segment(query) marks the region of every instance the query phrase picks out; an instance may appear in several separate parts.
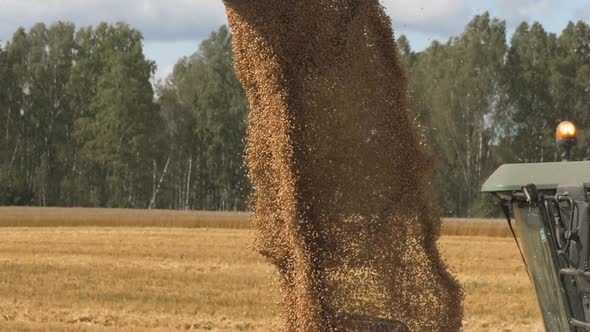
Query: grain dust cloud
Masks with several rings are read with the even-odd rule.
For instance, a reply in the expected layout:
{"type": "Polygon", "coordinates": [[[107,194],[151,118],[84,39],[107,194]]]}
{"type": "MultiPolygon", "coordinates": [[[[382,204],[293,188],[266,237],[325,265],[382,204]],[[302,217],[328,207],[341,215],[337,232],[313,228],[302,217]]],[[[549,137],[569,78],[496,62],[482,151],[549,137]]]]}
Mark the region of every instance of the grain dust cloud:
{"type": "Polygon", "coordinates": [[[246,91],[251,108],[246,151],[250,177],[255,190],[252,200],[257,249],[277,268],[283,308],[283,329],[287,331],[403,331],[455,331],[460,330],[462,318],[462,291],[456,280],[449,274],[436,246],[442,223],[432,203],[430,180],[433,164],[420,128],[408,107],[405,76],[400,64],[390,21],[377,0],[231,0],[226,3],[229,22],[234,35],[235,69],[246,91]],[[388,321],[402,323],[396,328],[386,329],[388,321]]]}

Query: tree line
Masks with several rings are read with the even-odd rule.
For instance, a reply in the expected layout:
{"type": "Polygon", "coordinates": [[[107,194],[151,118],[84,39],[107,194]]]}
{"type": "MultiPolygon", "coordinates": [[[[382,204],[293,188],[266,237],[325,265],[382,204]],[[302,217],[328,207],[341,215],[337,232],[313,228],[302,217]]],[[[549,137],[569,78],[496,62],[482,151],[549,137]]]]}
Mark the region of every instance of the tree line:
{"type": "Polygon", "coordinates": [[[573,120],[580,129],[580,142],[575,155],[576,160],[585,159],[590,151],[588,137],[590,132],[590,27],[585,22],[569,23],[559,35],[545,31],[541,23],[521,22],[507,44],[506,23],[485,13],[474,17],[460,36],[451,38],[445,43],[435,41],[426,49],[420,52],[413,52],[406,38],[402,36],[398,41],[409,78],[409,92],[412,97],[414,109],[427,130],[431,146],[438,159],[433,185],[437,194],[439,207],[449,216],[493,216],[499,209],[478,192],[484,180],[502,163],[527,163],[560,161],[560,152],[555,142],[555,129],[561,120],[573,120]]]}
{"type": "Polygon", "coordinates": [[[231,36],[225,27],[213,33],[194,55],[179,61],[171,78],[154,89],[152,80],[156,67],[154,62],[146,59],[143,52],[143,38],[140,32],[123,23],[78,29],[71,23],[58,22],[48,27],[44,24],[37,24],[28,31],[20,27],[0,51],[0,205],[20,205],[229,210],[244,209],[248,190],[242,159],[244,128],[247,106],[243,92],[233,74],[230,50],[231,36]]]}
{"type": "MultiPolygon", "coordinates": [[[[71,23],[58,22],[50,26],[38,23],[28,31],[19,28],[10,41],[0,47],[0,205],[76,206],[221,210],[244,210],[250,190],[243,158],[245,126],[248,109],[245,95],[233,72],[230,31],[224,26],[213,32],[193,55],[180,59],[169,77],[153,85],[155,64],[144,57],[142,33],[123,23],[78,29],[71,23]]],[[[405,35],[398,38],[401,59],[409,79],[408,90],[416,116],[424,126],[437,162],[433,185],[439,205],[445,216],[493,216],[498,209],[478,191],[483,182],[499,164],[517,162],[544,162],[560,160],[553,133],[557,124],[564,119],[575,121],[581,129],[590,128],[590,28],[585,22],[569,23],[559,35],[545,31],[541,24],[522,22],[508,42],[505,22],[486,13],[474,17],[467,25],[463,33],[444,42],[435,41],[423,51],[413,51],[405,35]]],[[[584,159],[590,151],[589,130],[581,130],[576,159],[584,159]]]]}

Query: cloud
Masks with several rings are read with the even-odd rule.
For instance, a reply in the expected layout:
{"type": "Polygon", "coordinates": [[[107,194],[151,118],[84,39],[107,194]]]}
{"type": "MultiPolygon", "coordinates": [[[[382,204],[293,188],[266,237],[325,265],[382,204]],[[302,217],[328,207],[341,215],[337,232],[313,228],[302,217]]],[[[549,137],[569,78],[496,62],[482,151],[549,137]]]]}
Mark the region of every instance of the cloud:
{"type": "MultiPolygon", "coordinates": [[[[207,37],[210,31],[227,21],[221,0],[39,0],[0,0],[0,40],[7,40],[19,26],[29,27],[38,22],[50,23],[59,20],[73,21],[77,26],[95,25],[101,21],[113,22],[124,21],[143,32],[146,40],[165,41],[190,40],[201,40],[207,37]]],[[[464,26],[474,13],[484,11],[473,7],[497,7],[499,16],[516,23],[531,17],[547,15],[555,5],[556,0],[496,0],[479,3],[467,0],[381,0],[397,29],[440,36],[445,36],[460,33],[464,26]]]]}
{"type": "Polygon", "coordinates": [[[399,28],[412,30],[423,33],[428,33],[438,35],[446,35],[456,33],[462,31],[465,23],[470,19],[471,13],[469,1],[465,0],[384,0],[383,4],[387,12],[392,18],[394,27],[399,28]]]}
{"type": "Polygon", "coordinates": [[[590,21],[590,3],[587,3],[587,4],[580,6],[576,12],[576,19],[581,20],[588,21],[586,22],[590,21]]]}
{"type": "MultiPolygon", "coordinates": [[[[160,47],[148,50],[161,66],[160,77],[165,73],[166,64],[171,62],[162,51],[167,49],[170,53],[189,54],[186,50],[180,53],[173,47],[164,47],[161,43],[174,43],[180,41],[199,41],[207,38],[210,32],[226,22],[226,17],[221,0],[42,0],[0,0],[0,40],[4,41],[9,40],[16,29],[21,26],[28,28],[38,22],[51,23],[58,20],[74,22],[78,26],[95,25],[102,21],[112,22],[123,21],[142,31],[147,43],[159,43],[160,47]]],[[[449,35],[459,33],[470,16],[467,0],[382,0],[387,12],[391,16],[397,32],[430,36],[432,38],[447,38],[449,35]]]]}
{"type": "Polygon", "coordinates": [[[142,31],[147,40],[173,41],[178,40],[202,40],[214,29],[225,22],[226,18],[222,3],[218,0],[169,0],[165,1],[157,0],[0,0],[0,40],[7,40],[19,26],[29,27],[38,22],[50,23],[59,20],[74,22],[78,26],[95,25],[102,21],[112,22],[123,21],[142,31]]]}
{"type": "Polygon", "coordinates": [[[544,0],[497,0],[498,6],[498,15],[502,18],[506,20],[509,27],[514,27],[524,21],[529,21],[538,20],[543,17],[549,17],[553,11],[554,13],[555,7],[561,6],[556,1],[544,0]]]}
{"type": "MultiPolygon", "coordinates": [[[[143,32],[146,42],[146,53],[161,66],[158,74],[160,78],[170,71],[170,66],[178,57],[191,54],[196,48],[198,42],[207,38],[210,32],[226,22],[226,17],[221,0],[27,0],[0,0],[0,41],[8,41],[19,26],[29,28],[37,22],[51,23],[58,20],[70,21],[79,26],[95,25],[102,21],[112,22],[124,21],[143,32]]],[[[590,19],[590,6],[586,0],[490,0],[484,1],[462,0],[381,0],[387,12],[391,17],[397,34],[405,34],[414,38],[410,41],[420,49],[425,47],[434,39],[445,40],[450,36],[460,34],[473,15],[488,10],[496,17],[507,20],[508,28],[513,28],[522,21],[539,20],[552,31],[558,31],[564,27],[568,19],[590,19]]]]}
{"type": "Polygon", "coordinates": [[[550,5],[548,0],[542,0],[540,1],[527,1],[521,5],[518,9],[519,14],[524,17],[529,16],[527,15],[533,16],[537,16],[544,15],[548,13],[550,9],[550,5]]]}

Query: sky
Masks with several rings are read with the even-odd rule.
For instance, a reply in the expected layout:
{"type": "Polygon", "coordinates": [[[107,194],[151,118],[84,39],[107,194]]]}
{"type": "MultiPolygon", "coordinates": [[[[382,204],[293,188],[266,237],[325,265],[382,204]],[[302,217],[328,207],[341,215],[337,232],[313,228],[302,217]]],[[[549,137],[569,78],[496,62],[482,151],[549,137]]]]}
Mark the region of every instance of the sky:
{"type": "MultiPolygon", "coordinates": [[[[193,54],[201,41],[207,38],[210,32],[226,22],[226,17],[221,0],[23,0],[0,0],[0,43],[9,40],[18,27],[30,28],[34,23],[41,22],[48,24],[59,20],[73,22],[78,26],[95,25],[102,21],[113,22],[123,21],[143,32],[145,40],[145,53],[147,58],[155,61],[158,66],[156,79],[165,78],[171,71],[178,58],[193,54]]],[[[413,49],[418,51],[428,47],[433,40],[446,41],[449,37],[459,35],[468,21],[475,15],[488,11],[495,17],[506,20],[509,34],[522,21],[538,21],[549,31],[557,33],[562,31],[570,20],[584,20],[590,23],[590,1],[585,0],[381,0],[391,18],[397,36],[403,34],[407,36],[413,49]]]]}

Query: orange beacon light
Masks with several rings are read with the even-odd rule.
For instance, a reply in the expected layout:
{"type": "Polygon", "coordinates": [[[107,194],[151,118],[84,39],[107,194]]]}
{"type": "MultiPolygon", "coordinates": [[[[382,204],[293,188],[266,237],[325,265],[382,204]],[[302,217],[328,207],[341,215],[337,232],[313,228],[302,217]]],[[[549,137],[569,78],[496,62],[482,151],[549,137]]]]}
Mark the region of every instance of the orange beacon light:
{"type": "Polygon", "coordinates": [[[571,148],[577,144],[577,129],[573,122],[567,121],[562,121],[558,126],[556,132],[556,143],[564,148],[564,152],[562,156],[564,161],[569,161],[571,158],[571,148]]]}

